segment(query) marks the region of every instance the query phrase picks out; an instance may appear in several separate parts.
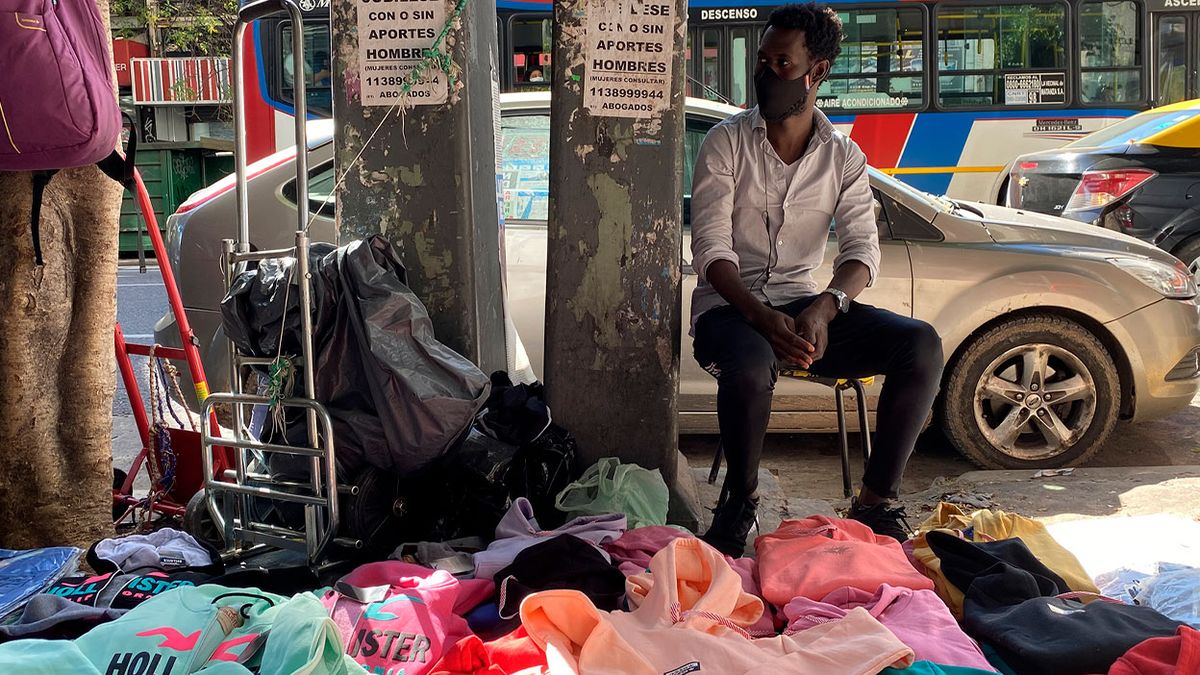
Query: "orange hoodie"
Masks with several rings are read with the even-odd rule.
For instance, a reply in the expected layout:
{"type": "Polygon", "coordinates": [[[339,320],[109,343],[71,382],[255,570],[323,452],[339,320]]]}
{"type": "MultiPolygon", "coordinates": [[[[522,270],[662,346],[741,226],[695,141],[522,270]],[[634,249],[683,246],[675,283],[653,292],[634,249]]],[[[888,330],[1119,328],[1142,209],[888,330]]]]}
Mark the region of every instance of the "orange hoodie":
{"type": "Polygon", "coordinates": [[[533,640],[545,650],[551,675],[686,675],[697,671],[733,675],[759,673],[810,675],[873,675],[888,666],[908,667],[913,661],[913,652],[867,612],[857,607],[844,618],[811,629],[796,636],[751,640],[743,628],[758,620],[763,608],[761,600],[742,591],[740,580],[719,552],[697,539],[677,539],[651,559],[652,582],[630,580],[630,592],[643,596],[639,607],[631,612],[599,612],[584,594],[574,591],[546,591],[529,596],[521,605],[521,620],[533,640]]]}

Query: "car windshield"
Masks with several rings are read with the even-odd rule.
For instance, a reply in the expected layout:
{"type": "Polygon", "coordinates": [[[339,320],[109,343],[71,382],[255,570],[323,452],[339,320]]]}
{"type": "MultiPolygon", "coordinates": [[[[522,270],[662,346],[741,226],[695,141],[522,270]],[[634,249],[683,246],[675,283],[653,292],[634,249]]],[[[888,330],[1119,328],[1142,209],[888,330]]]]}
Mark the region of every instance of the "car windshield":
{"type": "Polygon", "coordinates": [[[1069,144],[1065,147],[1100,147],[1126,144],[1140,140],[1192,119],[1200,115],[1200,108],[1191,110],[1151,111],[1136,115],[1093,133],[1069,144]]]}

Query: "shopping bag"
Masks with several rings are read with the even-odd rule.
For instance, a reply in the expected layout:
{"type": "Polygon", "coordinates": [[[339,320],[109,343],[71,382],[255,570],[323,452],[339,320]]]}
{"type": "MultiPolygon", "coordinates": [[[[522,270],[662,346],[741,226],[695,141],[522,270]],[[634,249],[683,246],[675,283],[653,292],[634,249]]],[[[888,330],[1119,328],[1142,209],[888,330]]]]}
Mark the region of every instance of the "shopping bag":
{"type": "Polygon", "coordinates": [[[653,525],[665,525],[668,510],[669,492],[659,470],[649,470],[634,464],[621,464],[617,458],[602,458],[585,472],[578,481],[570,484],[558,494],[555,505],[560,511],[572,515],[598,515],[610,513],[622,513],[626,515],[630,529],[653,525]]]}

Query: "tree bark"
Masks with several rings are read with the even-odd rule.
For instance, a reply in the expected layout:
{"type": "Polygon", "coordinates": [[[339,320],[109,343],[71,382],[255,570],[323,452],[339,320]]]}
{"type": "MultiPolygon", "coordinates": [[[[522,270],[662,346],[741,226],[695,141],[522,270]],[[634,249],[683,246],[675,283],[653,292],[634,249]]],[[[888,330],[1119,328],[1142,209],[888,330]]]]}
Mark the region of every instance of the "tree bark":
{"type": "MultiPolygon", "coordinates": [[[[122,188],[93,166],[60,171],[45,190],[40,224],[44,266],[35,265],[31,233],[32,182],[30,173],[0,172],[0,548],[25,548],[58,545],[85,546],[112,533],[111,512],[112,459],[111,448],[111,410],[114,387],[113,327],[115,322],[118,225],[122,188]]],[[[108,0],[98,0],[100,15],[108,17],[108,0]]]]}

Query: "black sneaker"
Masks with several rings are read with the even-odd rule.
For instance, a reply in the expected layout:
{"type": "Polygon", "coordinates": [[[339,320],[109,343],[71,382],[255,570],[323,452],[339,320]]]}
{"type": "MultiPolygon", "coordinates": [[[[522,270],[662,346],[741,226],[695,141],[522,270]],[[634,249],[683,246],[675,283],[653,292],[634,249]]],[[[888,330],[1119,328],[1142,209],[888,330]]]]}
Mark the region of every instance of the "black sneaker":
{"type": "Polygon", "coordinates": [[[747,538],[751,529],[757,523],[756,512],[759,499],[755,498],[732,499],[715,509],[713,521],[709,529],[701,538],[722,553],[734,558],[742,557],[745,551],[747,538]]]}
{"type": "Polygon", "coordinates": [[[909,539],[913,531],[906,518],[906,513],[903,506],[894,506],[889,502],[883,502],[868,506],[862,505],[855,499],[847,516],[850,519],[858,521],[866,525],[878,535],[891,537],[902,543],[909,539]]]}

